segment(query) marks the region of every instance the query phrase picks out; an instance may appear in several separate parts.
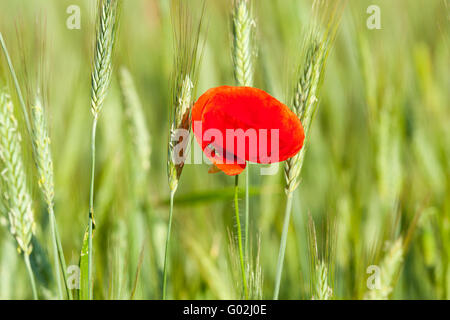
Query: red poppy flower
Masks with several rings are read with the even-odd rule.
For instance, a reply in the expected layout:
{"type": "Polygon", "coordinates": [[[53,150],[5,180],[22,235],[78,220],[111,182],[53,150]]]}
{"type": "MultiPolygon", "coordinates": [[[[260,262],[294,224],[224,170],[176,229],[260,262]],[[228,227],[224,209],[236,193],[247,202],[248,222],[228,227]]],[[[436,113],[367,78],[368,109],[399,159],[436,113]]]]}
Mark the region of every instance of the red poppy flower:
{"type": "Polygon", "coordinates": [[[261,163],[281,162],[297,154],[303,146],[304,136],[303,128],[299,119],[288,107],[264,91],[253,87],[241,87],[221,86],[207,90],[195,103],[192,110],[192,118],[194,135],[207,157],[221,170],[228,175],[235,175],[240,173],[245,169],[246,161],[261,163]]]}

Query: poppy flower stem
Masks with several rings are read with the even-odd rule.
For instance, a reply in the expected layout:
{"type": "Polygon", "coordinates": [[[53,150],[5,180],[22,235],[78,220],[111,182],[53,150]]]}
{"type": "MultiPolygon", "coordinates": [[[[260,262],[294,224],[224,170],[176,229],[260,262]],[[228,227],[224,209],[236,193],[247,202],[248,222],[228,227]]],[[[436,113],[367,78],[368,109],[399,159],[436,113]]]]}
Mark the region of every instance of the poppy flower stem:
{"type": "Polygon", "coordinates": [[[237,227],[238,235],[238,241],[240,260],[242,276],[244,291],[244,293],[245,299],[248,299],[248,290],[247,285],[245,268],[243,251],[242,240],[241,223],[240,225],[239,208],[238,195],[239,175],[235,175],[235,193],[234,197],[235,207],[235,211],[237,227]]]}
{"type": "Polygon", "coordinates": [[[286,205],[285,212],[284,220],[280,245],[278,258],[277,262],[276,277],[274,293],[273,299],[277,301],[279,293],[281,279],[284,260],[286,245],[287,241],[287,237],[289,226],[290,217],[292,209],[292,192],[288,192],[287,195],[286,205]]]}
{"type": "Polygon", "coordinates": [[[164,262],[163,281],[163,300],[167,299],[166,298],[166,293],[167,275],[167,271],[168,259],[170,243],[173,212],[173,204],[174,200],[175,190],[171,190],[170,195],[170,204],[169,217],[167,235],[166,239],[165,252],[164,262]]]}

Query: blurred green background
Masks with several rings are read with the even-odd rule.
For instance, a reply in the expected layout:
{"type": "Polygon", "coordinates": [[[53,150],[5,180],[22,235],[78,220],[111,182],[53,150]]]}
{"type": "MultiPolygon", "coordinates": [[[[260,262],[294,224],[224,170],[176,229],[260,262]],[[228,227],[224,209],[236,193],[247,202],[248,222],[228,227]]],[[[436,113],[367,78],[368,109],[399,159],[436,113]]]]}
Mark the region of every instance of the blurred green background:
{"type": "MultiPolygon", "coordinates": [[[[280,295],[283,299],[308,299],[312,298],[308,215],[314,219],[321,255],[333,247],[330,281],[335,299],[361,299],[367,293],[367,266],[379,265],[394,272],[391,299],[448,299],[450,295],[450,207],[449,4],[446,0],[404,1],[348,1],[328,64],[300,184],[295,196],[280,295]],[[381,11],[381,30],[369,30],[366,25],[368,5],[377,4],[381,11]],[[394,266],[389,267],[389,249],[399,237],[410,241],[394,266]],[[328,225],[334,235],[327,244],[328,225]]],[[[169,0],[123,0],[114,63],[114,79],[99,121],[97,148],[94,255],[95,279],[94,295],[96,299],[129,299],[132,293],[138,268],[139,272],[134,299],[160,299],[161,279],[169,195],[166,171],[170,85],[174,56],[169,0]],[[126,66],[133,76],[151,136],[151,166],[148,174],[136,172],[136,155],[127,126],[118,80],[120,66],[126,66]]],[[[32,83],[34,74],[43,66],[42,81],[49,122],[55,172],[56,216],[68,265],[78,265],[82,239],[88,219],[88,201],[90,166],[90,76],[95,34],[95,1],[60,0],[18,1],[0,0],[0,27],[28,101],[33,99],[32,83]],[[81,30],[68,30],[66,7],[74,4],[81,7],[81,30]]],[[[233,179],[221,173],[208,175],[208,165],[185,165],[176,197],[169,280],[169,297],[177,299],[216,299],[239,298],[239,276],[234,275],[236,254],[230,241],[234,236],[233,179]]],[[[292,73],[311,14],[311,0],[256,0],[253,7],[256,20],[258,54],[255,73],[255,85],[286,103],[292,73]]],[[[272,298],[285,201],[283,169],[273,176],[260,176],[258,165],[251,165],[251,240],[253,256],[259,255],[262,297],[272,298]]],[[[203,33],[204,54],[200,64],[197,96],[210,87],[234,83],[231,53],[231,0],[207,0],[203,33]]],[[[25,138],[23,147],[27,154],[29,184],[32,188],[37,225],[35,252],[33,263],[37,272],[41,298],[54,298],[56,294],[51,267],[50,233],[47,214],[36,183],[30,145],[25,138]]],[[[0,225],[0,299],[31,298],[26,271],[7,228],[0,225]]],[[[3,55],[0,70],[20,110],[3,55]]],[[[200,1],[188,1],[192,11],[200,10],[200,1]]]]}

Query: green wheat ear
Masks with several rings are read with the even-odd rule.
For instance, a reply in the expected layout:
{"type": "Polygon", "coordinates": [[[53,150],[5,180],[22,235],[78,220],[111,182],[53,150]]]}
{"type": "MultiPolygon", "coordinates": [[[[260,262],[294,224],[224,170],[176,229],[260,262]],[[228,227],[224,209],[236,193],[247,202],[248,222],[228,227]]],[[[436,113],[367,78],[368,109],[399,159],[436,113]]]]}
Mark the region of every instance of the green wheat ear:
{"type": "Polygon", "coordinates": [[[291,193],[296,189],[299,183],[298,179],[302,168],[309,138],[309,134],[312,120],[317,108],[318,98],[318,93],[325,66],[326,59],[329,48],[328,40],[323,37],[321,33],[316,30],[311,33],[306,42],[306,50],[304,63],[299,75],[298,81],[295,85],[294,93],[291,104],[293,110],[300,119],[304,129],[305,135],[304,146],[297,155],[287,160],[285,166],[286,192],[291,193]]]}
{"type": "Polygon", "coordinates": [[[254,64],[254,53],[252,44],[253,44],[255,22],[251,14],[248,0],[235,0],[233,11],[233,57],[235,78],[239,86],[253,86],[254,64]]]}
{"type": "Polygon", "coordinates": [[[310,137],[310,131],[314,116],[317,110],[320,90],[324,75],[328,56],[332,46],[339,24],[342,11],[342,2],[337,0],[333,7],[329,8],[326,1],[316,0],[313,5],[314,18],[304,42],[302,52],[302,57],[303,61],[298,69],[295,82],[292,88],[291,108],[300,119],[304,129],[305,136],[304,145],[297,155],[287,160],[285,164],[286,193],[291,193],[298,187],[299,179],[310,137]]]}
{"type": "Polygon", "coordinates": [[[316,265],[316,269],[314,273],[315,277],[314,282],[315,283],[314,290],[314,294],[312,298],[314,300],[328,300],[332,297],[333,293],[332,288],[328,284],[328,270],[327,266],[323,260],[316,265]]]}
{"type": "Polygon", "coordinates": [[[18,128],[18,124],[15,118],[13,105],[9,95],[3,91],[0,92],[0,157],[2,164],[1,179],[6,187],[2,195],[4,198],[8,213],[10,231],[18,243],[18,250],[29,256],[32,251],[32,246],[31,241],[35,228],[35,224],[32,206],[32,200],[27,185],[26,177],[20,142],[21,138],[18,128]]]}
{"type": "Polygon", "coordinates": [[[36,99],[34,104],[31,109],[33,127],[32,132],[32,139],[35,157],[35,161],[38,173],[38,183],[43,193],[47,206],[53,208],[54,200],[54,187],[53,164],[50,146],[51,141],[49,136],[42,102],[39,96],[36,99]]]}
{"type": "Polygon", "coordinates": [[[99,2],[99,19],[97,27],[97,35],[95,49],[94,64],[91,79],[91,106],[94,117],[97,117],[101,110],[112,78],[112,61],[118,21],[117,17],[118,13],[118,0],[104,0],[99,2]]]}

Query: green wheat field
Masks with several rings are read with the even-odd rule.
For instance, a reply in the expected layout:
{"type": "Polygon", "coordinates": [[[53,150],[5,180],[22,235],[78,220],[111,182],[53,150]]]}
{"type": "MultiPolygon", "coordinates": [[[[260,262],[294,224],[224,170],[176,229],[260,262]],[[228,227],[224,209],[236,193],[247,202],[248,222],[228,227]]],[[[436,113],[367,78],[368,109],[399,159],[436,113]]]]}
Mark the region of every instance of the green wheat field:
{"type": "Polygon", "coordinates": [[[0,0],[0,299],[446,299],[450,299],[450,3],[446,0],[413,1],[241,0],[0,0]],[[209,164],[185,164],[182,169],[171,161],[173,146],[170,138],[176,128],[190,128],[184,121],[194,103],[207,89],[223,85],[259,87],[290,107],[301,120],[306,134],[305,145],[298,155],[280,164],[275,175],[260,175],[261,164],[249,164],[238,180],[221,172],[208,174],[209,164]]]}

